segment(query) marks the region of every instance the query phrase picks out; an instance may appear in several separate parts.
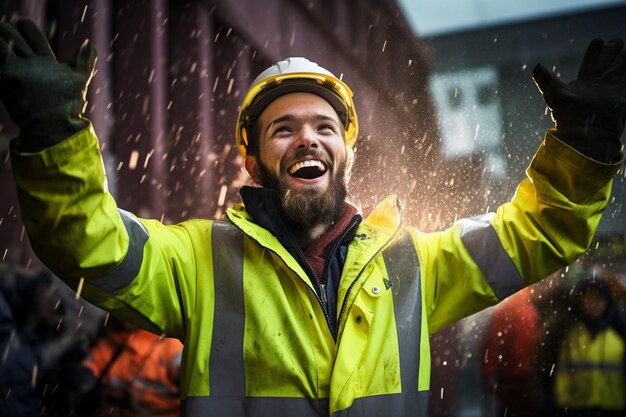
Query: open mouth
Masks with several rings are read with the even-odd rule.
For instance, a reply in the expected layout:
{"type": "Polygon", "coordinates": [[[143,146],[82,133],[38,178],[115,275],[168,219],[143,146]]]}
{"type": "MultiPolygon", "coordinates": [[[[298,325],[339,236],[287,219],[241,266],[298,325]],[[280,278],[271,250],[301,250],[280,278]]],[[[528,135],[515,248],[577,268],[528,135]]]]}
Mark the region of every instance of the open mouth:
{"type": "Polygon", "coordinates": [[[292,176],[297,178],[308,179],[314,179],[322,176],[328,170],[324,163],[318,160],[306,160],[297,162],[290,167],[289,166],[288,173],[292,176]]]}

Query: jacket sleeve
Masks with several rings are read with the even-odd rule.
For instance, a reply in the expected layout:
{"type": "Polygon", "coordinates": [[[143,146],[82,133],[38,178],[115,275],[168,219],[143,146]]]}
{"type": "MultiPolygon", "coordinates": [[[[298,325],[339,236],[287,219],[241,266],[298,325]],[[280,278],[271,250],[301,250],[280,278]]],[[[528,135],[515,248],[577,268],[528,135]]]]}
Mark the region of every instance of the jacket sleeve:
{"type": "Polygon", "coordinates": [[[605,164],[589,159],[561,141],[549,131],[527,170],[527,176],[518,187],[512,201],[501,205],[495,213],[460,220],[444,232],[416,236],[415,241],[420,258],[426,310],[431,333],[458,319],[468,316],[507,297],[520,289],[541,279],[571,263],[588,249],[609,199],[613,176],[617,174],[622,163],[605,164]]]}
{"type": "Polygon", "coordinates": [[[35,154],[20,154],[12,146],[11,157],[13,173],[16,182],[21,214],[32,246],[39,258],[71,287],[91,302],[136,325],[156,333],[165,333],[173,337],[181,337],[184,333],[184,309],[193,307],[185,306],[186,294],[193,293],[195,282],[195,259],[187,229],[180,226],[166,226],[156,221],[138,219],[132,214],[118,208],[108,189],[98,141],[91,125],[59,144],[35,154]]]}

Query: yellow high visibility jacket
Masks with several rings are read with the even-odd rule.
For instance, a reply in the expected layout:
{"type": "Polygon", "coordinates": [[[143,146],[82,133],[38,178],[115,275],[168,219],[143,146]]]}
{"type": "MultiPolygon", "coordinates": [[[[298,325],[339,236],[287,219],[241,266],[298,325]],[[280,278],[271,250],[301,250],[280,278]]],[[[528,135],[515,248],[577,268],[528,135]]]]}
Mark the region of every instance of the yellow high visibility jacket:
{"type": "Polygon", "coordinates": [[[612,179],[621,164],[602,164],[586,158],[548,133],[512,200],[493,213],[456,222],[450,229],[437,233],[425,233],[402,225],[394,198],[385,199],[360,225],[348,249],[337,295],[337,339],[333,338],[314,288],[302,268],[272,234],[256,224],[243,207],[227,210],[228,223],[196,219],[168,226],[154,220],[140,219],[118,208],[108,191],[97,139],[91,126],[60,143],[37,154],[19,154],[12,148],[12,167],[17,184],[23,220],[36,254],[73,288],[81,288],[85,299],[140,327],[180,339],[185,344],[181,369],[182,416],[272,416],[276,415],[327,416],[425,415],[430,373],[429,334],[500,300],[568,264],[587,249],[608,200],[612,179]]]}
{"type": "Polygon", "coordinates": [[[567,334],[561,345],[555,375],[555,400],[560,409],[578,410],[593,409],[598,409],[610,411],[626,411],[626,382],[625,367],[626,349],[623,338],[610,326],[602,330],[594,337],[583,323],[577,323],[567,334]]]}

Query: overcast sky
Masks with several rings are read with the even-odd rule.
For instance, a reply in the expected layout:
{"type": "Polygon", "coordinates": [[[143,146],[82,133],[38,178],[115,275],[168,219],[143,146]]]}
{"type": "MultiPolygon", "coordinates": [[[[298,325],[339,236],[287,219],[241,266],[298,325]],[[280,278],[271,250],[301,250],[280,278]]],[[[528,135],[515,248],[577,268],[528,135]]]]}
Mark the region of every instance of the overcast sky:
{"type": "Polygon", "coordinates": [[[396,0],[400,6],[405,12],[416,33],[421,36],[430,36],[455,31],[511,22],[581,10],[610,6],[626,5],[626,0],[396,0]]]}

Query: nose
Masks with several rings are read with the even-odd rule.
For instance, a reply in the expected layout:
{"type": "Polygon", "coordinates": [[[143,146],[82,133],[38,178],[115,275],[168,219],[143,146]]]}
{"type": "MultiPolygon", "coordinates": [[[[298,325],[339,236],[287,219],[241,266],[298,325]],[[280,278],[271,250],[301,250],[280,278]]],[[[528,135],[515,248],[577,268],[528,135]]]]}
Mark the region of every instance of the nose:
{"type": "Polygon", "coordinates": [[[299,149],[318,148],[320,145],[315,131],[313,127],[305,124],[302,128],[298,138],[297,144],[297,148],[299,149]]]}

